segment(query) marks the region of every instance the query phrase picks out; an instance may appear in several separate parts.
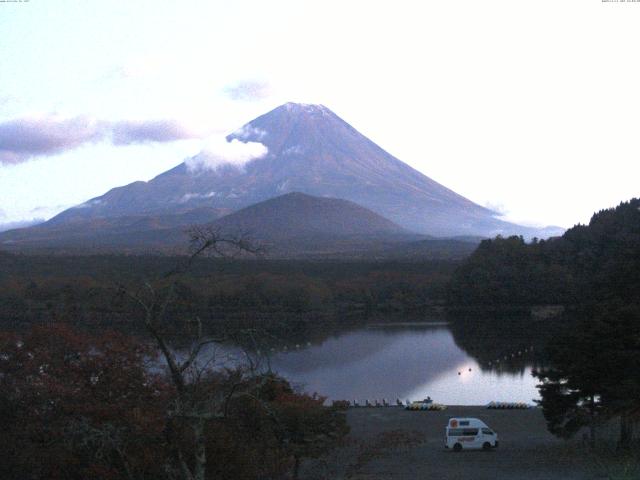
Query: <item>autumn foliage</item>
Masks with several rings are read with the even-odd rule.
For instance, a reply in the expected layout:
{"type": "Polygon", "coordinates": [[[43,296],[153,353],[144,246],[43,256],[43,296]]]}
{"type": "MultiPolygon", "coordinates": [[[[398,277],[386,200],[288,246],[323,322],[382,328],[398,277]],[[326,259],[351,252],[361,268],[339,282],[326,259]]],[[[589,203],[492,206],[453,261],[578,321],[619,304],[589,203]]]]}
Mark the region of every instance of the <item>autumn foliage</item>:
{"type": "Polygon", "coordinates": [[[162,416],[168,393],[166,385],[160,378],[150,374],[144,364],[150,352],[126,337],[113,333],[92,336],[74,331],[65,325],[37,327],[24,335],[2,333],[0,340],[0,420],[6,447],[0,450],[2,478],[46,478],[57,479],[88,478],[105,479],[118,478],[120,471],[150,470],[162,431],[162,416]]]}
{"type": "MultiPolygon", "coordinates": [[[[114,332],[82,333],[66,325],[37,326],[25,333],[0,333],[0,426],[3,442],[0,451],[0,479],[94,479],[98,480],[182,478],[176,466],[175,451],[189,452],[192,440],[188,426],[168,414],[176,397],[176,391],[158,366],[155,352],[136,340],[114,332]]],[[[336,409],[324,407],[322,398],[294,392],[286,381],[273,375],[261,376],[244,376],[236,370],[224,370],[208,376],[199,388],[223,390],[240,382],[246,394],[236,397],[224,408],[224,414],[206,422],[207,478],[287,478],[302,458],[317,456],[333,447],[346,432],[344,416],[336,409]]]]}

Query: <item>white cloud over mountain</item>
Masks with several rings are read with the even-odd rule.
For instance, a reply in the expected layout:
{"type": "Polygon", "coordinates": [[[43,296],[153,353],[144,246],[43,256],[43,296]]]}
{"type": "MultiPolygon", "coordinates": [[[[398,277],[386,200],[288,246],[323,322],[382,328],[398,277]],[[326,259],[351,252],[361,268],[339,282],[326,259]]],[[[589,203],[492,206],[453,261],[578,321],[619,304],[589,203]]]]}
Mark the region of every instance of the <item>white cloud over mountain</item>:
{"type": "Polygon", "coordinates": [[[196,155],[186,160],[186,164],[189,169],[194,172],[201,170],[214,170],[222,166],[228,165],[241,168],[249,161],[264,157],[268,152],[268,148],[260,142],[245,142],[235,139],[228,141],[223,137],[214,137],[209,139],[204,149],[196,155]]]}

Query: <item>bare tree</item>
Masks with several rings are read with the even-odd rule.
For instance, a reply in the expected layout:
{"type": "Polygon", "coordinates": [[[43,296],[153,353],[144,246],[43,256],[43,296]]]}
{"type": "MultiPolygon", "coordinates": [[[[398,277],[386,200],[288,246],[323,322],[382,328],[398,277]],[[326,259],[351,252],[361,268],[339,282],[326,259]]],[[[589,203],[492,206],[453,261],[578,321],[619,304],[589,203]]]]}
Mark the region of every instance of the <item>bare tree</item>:
{"type": "Polygon", "coordinates": [[[195,338],[184,356],[176,354],[169,344],[161,326],[169,307],[176,298],[176,287],[179,277],[190,269],[197,258],[204,256],[229,257],[234,258],[247,255],[260,256],[265,253],[244,235],[229,236],[212,226],[198,226],[190,229],[190,254],[186,260],[164,276],[157,286],[148,281],[135,292],[121,286],[121,291],[139,306],[143,313],[142,322],[146,331],[150,334],[166,364],[171,382],[175,390],[175,397],[167,414],[167,439],[172,449],[177,468],[167,465],[168,476],[185,480],[205,480],[207,460],[205,428],[208,421],[224,417],[230,401],[236,396],[247,395],[259,388],[260,378],[256,373],[258,364],[253,360],[249,362],[249,368],[228,370],[224,382],[216,384],[210,380],[211,365],[214,360],[213,353],[204,361],[199,360],[206,346],[227,340],[226,336],[205,336],[200,318],[191,319],[191,324],[195,324],[195,338]],[[185,452],[179,438],[179,429],[185,427],[189,429],[194,442],[192,451],[185,452]]]}

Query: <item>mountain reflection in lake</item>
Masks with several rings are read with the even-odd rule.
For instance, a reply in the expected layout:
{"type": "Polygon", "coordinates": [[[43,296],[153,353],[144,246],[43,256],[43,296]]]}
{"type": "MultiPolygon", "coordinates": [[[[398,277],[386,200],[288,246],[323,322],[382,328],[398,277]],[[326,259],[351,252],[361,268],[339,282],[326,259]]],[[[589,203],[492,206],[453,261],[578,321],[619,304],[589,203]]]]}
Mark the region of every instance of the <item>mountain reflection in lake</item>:
{"type": "Polygon", "coordinates": [[[321,343],[303,348],[274,353],[270,358],[272,369],[307,392],[317,392],[332,399],[359,400],[362,405],[365,399],[385,399],[395,402],[395,398],[417,400],[430,396],[436,402],[447,404],[470,405],[485,404],[493,400],[529,402],[538,397],[535,380],[531,375],[531,367],[524,364],[519,373],[507,373],[481,369],[477,362],[456,345],[450,330],[445,327],[428,327],[405,326],[384,328],[362,328],[328,338],[321,343]]]}

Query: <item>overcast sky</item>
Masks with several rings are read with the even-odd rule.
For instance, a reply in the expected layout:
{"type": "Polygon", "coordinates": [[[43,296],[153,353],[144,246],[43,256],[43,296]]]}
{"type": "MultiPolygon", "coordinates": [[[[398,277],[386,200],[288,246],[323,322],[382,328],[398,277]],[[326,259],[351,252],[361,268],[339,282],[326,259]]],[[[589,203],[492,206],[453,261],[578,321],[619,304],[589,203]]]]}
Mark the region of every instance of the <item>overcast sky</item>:
{"type": "Polygon", "coordinates": [[[593,212],[639,195],[640,151],[640,3],[587,0],[326,1],[146,1],[32,0],[22,3],[0,3],[0,223],[47,217],[118,185],[151,178],[201,150],[202,145],[286,101],[324,104],[389,152],[439,182],[478,203],[501,210],[508,219],[529,224],[570,226],[588,220],[593,212]]]}

